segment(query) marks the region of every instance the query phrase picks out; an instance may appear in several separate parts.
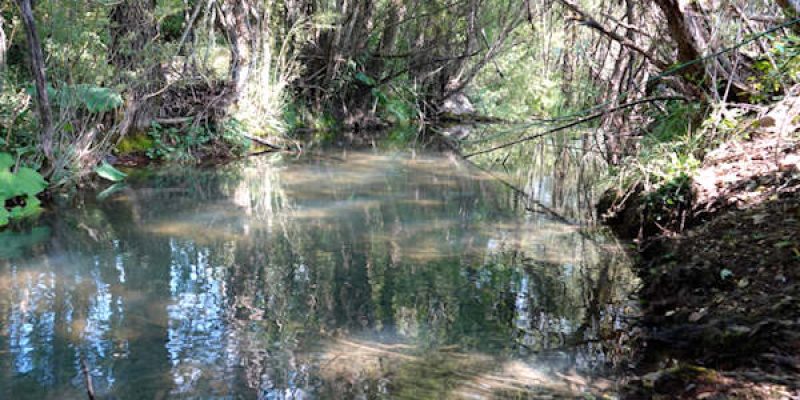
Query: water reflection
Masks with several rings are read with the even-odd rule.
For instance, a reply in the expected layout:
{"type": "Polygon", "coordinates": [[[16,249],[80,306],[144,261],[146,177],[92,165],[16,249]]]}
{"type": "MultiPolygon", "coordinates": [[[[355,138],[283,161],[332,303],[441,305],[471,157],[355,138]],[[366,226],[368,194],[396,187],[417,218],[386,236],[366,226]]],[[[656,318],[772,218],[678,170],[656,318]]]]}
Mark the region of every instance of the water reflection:
{"type": "Polygon", "coordinates": [[[342,153],[301,159],[259,158],[213,170],[194,169],[159,172],[132,178],[128,188],[101,202],[88,198],[81,206],[60,212],[37,242],[29,239],[0,261],[0,398],[84,398],[84,374],[90,374],[97,394],[117,398],[220,397],[278,399],[301,398],[471,398],[561,396],[614,391],[606,377],[609,367],[620,360],[633,278],[622,253],[609,251],[613,242],[602,235],[589,235],[555,218],[518,208],[519,194],[453,158],[417,154],[342,153]]]}

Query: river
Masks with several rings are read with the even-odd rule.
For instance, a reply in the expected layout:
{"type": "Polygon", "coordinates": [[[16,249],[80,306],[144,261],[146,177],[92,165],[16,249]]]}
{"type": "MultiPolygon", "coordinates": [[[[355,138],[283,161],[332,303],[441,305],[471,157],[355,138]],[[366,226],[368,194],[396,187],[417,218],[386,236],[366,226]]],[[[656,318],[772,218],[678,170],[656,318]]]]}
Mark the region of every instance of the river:
{"type": "Polygon", "coordinates": [[[572,179],[548,165],[522,174],[521,193],[497,178],[516,184],[513,175],[487,173],[451,155],[409,151],[330,151],[310,155],[265,155],[215,168],[175,167],[136,171],[125,183],[110,190],[87,192],[41,219],[36,227],[21,231],[0,233],[0,399],[87,399],[87,380],[99,399],[230,398],[286,399],[383,398],[432,399],[455,398],[569,398],[614,395],[614,368],[624,361],[636,280],[627,257],[613,237],[589,225],[579,190],[564,189],[572,179]]]}

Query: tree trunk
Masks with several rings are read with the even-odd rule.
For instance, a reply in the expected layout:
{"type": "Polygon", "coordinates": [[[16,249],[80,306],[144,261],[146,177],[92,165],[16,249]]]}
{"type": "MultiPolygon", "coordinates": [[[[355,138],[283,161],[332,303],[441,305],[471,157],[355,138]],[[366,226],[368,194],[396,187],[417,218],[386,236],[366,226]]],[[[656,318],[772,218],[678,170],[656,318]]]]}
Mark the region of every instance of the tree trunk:
{"type": "MultiPolygon", "coordinates": [[[[701,58],[702,54],[692,33],[685,8],[690,6],[685,4],[685,0],[654,0],[665,16],[667,24],[670,34],[676,45],[678,50],[677,61],[682,64],[692,62],[701,58]]],[[[700,81],[705,73],[702,63],[696,63],[686,67],[682,75],[689,79],[690,82],[696,83],[700,81]]]]}
{"type": "Polygon", "coordinates": [[[405,12],[405,8],[401,1],[397,0],[391,0],[387,10],[387,14],[384,20],[385,26],[382,33],[376,57],[371,68],[371,75],[381,79],[384,57],[390,56],[395,50],[395,44],[398,32],[399,22],[404,16],[405,12]]]}
{"type": "Polygon", "coordinates": [[[154,15],[156,0],[121,0],[112,10],[110,15],[111,23],[111,37],[110,62],[122,71],[134,71],[139,69],[146,56],[146,49],[155,37],[157,32],[156,21],[154,15]]]}
{"type": "Polygon", "coordinates": [[[53,125],[52,112],[48,95],[45,65],[41,44],[36,28],[31,2],[31,0],[17,0],[22,15],[22,19],[25,27],[27,41],[30,50],[31,68],[35,83],[36,89],[36,97],[42,133],[42,145],[43,151],[49,162],[52,162],[54,157],[53,150],[54,145],[53,140],[54,130],[53,125]]]}
{"type": "Polygon", "coordinates": [[[259,26],[260,15],[253,15],[259,11],[250,0],[225,0],[219,8],[221,15],[221,25],[226,34],[231,47],[230,78],[233,84],[233,100],[235,104],[246,90],[250,80],[252,70],[256,67],[257,61],[256,56],[259,50],[259,46],[263,43],[259,26]]]}
{"type": "Polygon", "coordinates": [[[150,58],[148,51],[158,32],[155,14],[156,0],[123,0],[112,8],[110,16],[111,21],[110,30],[111,42],[109,60],[115,66],[122,81],[128,88],[125,94],[127,104],[124,119],[121,125],[121,135],[126,135],[131,131],[140,131],[148,128],[158,109],[158,97],[146,97],[149,93],[153,92],[163,85],[164,77],[159,60],[150,58]]]}

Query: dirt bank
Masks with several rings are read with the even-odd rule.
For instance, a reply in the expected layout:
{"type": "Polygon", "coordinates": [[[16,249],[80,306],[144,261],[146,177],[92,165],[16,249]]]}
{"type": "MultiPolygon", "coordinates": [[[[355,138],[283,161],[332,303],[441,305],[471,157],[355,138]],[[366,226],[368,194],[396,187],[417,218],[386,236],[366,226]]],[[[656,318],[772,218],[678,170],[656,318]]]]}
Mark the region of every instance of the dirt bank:
{"type": "Polygon", "coordinates": [[[681,233],[644,238],[639,269],[644,285],[639,293],[643,308],[640,322],[643,333],[638,346],[637,375],[630,380],[625,397],[632,399],[665,398],[693,398],[800,399],[800,171],[798,167],[800,144],[796,135],[762,130],[745,139],[729,142],[707,155],[701,168],[693,178],[693,197],[689,229],[681,233]]]}

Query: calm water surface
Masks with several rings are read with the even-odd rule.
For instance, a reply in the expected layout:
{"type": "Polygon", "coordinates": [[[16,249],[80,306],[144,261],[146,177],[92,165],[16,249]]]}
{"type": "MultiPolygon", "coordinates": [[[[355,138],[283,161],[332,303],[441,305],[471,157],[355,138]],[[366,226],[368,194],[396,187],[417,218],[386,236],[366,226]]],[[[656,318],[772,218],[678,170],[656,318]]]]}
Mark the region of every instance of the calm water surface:
{"type": "Polygon", "coordinates": [[[522,188],[534,197],[528,200],[490,176],[449,156],[406,153],[330,152],[323,156],[267,156],[211,170],[185,168],[136,175],[125,185],[99,195],[89,194],[79,205],[60,210],[30,231],[0,233],[0,399],[84,399],[87,374],[99,399],[226,398],[230,399],[449,398],[589,398],[615,392],[609,368],[622,360],[634,279],[625,257],[608,235],[587,233],[570,221],[584,214],[570,179],[545,167],[523,175],[522,188]]]}

